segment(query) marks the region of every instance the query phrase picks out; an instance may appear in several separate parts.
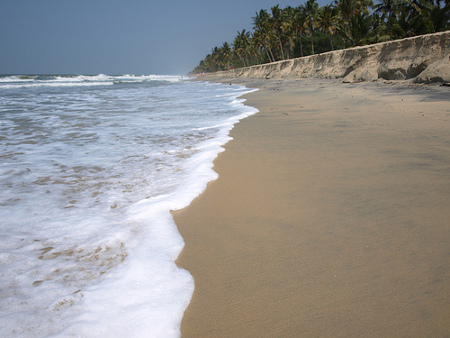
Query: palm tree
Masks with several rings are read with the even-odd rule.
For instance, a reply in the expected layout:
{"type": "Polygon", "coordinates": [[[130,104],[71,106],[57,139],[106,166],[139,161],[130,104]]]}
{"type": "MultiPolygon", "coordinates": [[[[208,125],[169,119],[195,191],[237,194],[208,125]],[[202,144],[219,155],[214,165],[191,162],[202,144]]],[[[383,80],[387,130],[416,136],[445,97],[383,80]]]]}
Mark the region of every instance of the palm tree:
{"type": "Polygon", "coordinates": [[[318,10],[318,5],[316,1],[317,0],[309,0],[304,4],[303,9],[306,15],[304,25],[305,29],[309,32],[311,36],[311,41],[312,53],[314,56],[314,32],[316,25],[316,18],[318,10]]]}
{"type": "Polygon", "coordinates": [[[210,64],[214,72],[215,71],[221,70],[220,67],[219,55],[220,51],[218,47],[216,46],[212,49],[210,60],[210,64]]]}
{"type": "MultiPolygon", "coordinates": [[[[264,47],[262,36],[262,35],[259,31],[255,31],[253,34],[251,41],[251,48],[257,51],[258,51],[258,56],[261,57],[264,53],[265,52],[264,47]]],[[[267,57],[269,58],[268,54],[267,57]]]]}
{"type": "Polygon", "coordinates": [[[430,15],[432,21],[436,32],[443,31],[444,31],[450,28],[450,5],[447,5],[441,8],[438,0],[436,6],[431,10],[430,15]]]}
{"type": "Polygon", "coordinates": [[[249,66],[247,54],[249,49],[250,43],[250,32],[246,32],[244,28],[241,33],[238,30],[238,34],[234,40],[233,44],[234,48],[234,53],[238,56],[241,61],[243,65],[243,67],[249,66]]]}
{"type": "Polygon", "coordinates": [[[371,32],[372,24],[373,17],[367,14],[362,13],[358,13],[350,19],[352,22],[351,27],[352,31],[351,32],[354,45],[363,45],[367,44],[371,36],[371,32]]]}
{"type": "Polygon", "coordinates": [[[231,52],[231,48],[228,42],[224,42],[221,48],[219,53],[220,61],[219,61],[222,67],[222,69],[228,69],[230,66],[231,57],[232,53],[231,52]]]}
{"type": "MultiPolygon", "coordinates": [[[[368,9],[374,7],[372,0],[337,0],[336,5],[342,18],[341,27],[340,31],[345,41],[347,39],[351,40],[352,45],[356,45],[354,33],[355,29],[358,30],[359,25],[354,26],[357,22],[360,23],[361,18],[356,18],[356,16],[360,16],[364,17],[369,18],[370,10],[368,9]]],[[[356,35],[360,35],[359,31],[356,35]]]]}
{"type": "Polygon", "coordinates": [[[336,2],[336,6],[339,12],[341,18],[340,25],[340,31],[343,36],[345,42],[346,39],[351,39],[350,27],[351,23],[351,19],[353,12],[353,0],[337,0],[336,2]]]}
{"type": "Polygon", "coordinates": [[[254,39],[256,35],[256,38],[259,43],[259,46],[264,49],[270,62],[276,61],[275,60],[271,47],[274,36],[273,31],[270,26],[270,16],[266,10],[261,9],[259,13],[256,13],[256,16],[252,18],[253,20],[255,33],[254,34],[254,39]]]}
{"type": "Polygon", "coordinates": [[[429,33],[447,30],[450,26],[450,8],[449,1],[446,1],[445,7],[441,8],[439,1],[435,3],[431,0],[410,0],[404,5],[404,9],[408,12],[408,18],[411,23],[410,33],[416,35],[429,33]]]}
{"type": "Polygon", "coordinates": [[[303,6],[300,6],[294,9],[294,15],[293,30],[295,34],[295,37],[298,37],[300,45],[300,56],[303,57],[303,43],[302,38],[303,34],[305,31],[305,25],[306,15],[303,6]]]}
{"type": "Polygon", "coordinates": [[[282,41],[283,29],[283,19],[281,10],[277,4],[276,6],[275,6],[271,8],[272,16],[269,21],[270,22],[270,26],[274,34],[277,36],[281,55],[281,59],[285,60],[285,58],[282,41]]]}
{"type": "Polygon", "coordinates": [[[282,10],[282,19],[283,17],[282,27],[285,37],[289,43],[289,48],[286,48],[286,58],[289,59],[292,52],[293,55],[294,43],[294,39],[295,39],[297,35],[296,30],[297,29],[295,23],[295,9],[289,6],[282,10]]]}
{"type": "Polygon", "coordinates": [[[377,13],[381,15],[382,20],[385,20],[386,24],[386,34],[389,35],[393,24],[393,21],[395,18],[398,7],[398,1],[396,0],[378,0],[381,2],[375,6],[375,13],[377,13]]]}
{"type": "Polygon", "coordinates": [[[334,50],[332,36],[336,33],[338,21],[338,16],[334,13],[334,9],[329,5],[323,7],[319,9],[318,14],[316,19],[317,27],[322,29],[323,33],[328,34],[330,40],[331,50],[334,50]]]}

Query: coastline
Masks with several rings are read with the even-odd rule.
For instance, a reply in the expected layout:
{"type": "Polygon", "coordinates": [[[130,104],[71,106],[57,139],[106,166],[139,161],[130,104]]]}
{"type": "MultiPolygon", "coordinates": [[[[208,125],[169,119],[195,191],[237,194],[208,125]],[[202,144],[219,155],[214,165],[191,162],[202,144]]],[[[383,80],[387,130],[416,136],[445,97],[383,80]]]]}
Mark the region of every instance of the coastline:
{"type": "Polygon", "coordinates": [[[375,82],[344,85],[336,80],[258,80],[227,78],[228,83],[242,84],[260,91],[245,95],[247,105],[258,108],[260,112],[239,122],[230,134],[233,138],[216,160],[214,169],[220,176],[188,207],[172,214],[186,245],[176,263],[191,273],[195,281],[195,293],[183,319],[181,330],[183,337],[233,336],[444,336],[450,334],[450,237],[448,204],[450,200],[450,117],[448,88],[375,82]]]}
{"type": "Polygon", "coordinates": [[[269,63],[199,75],[204,79],[220,77],[231,79],[241,78],[264,79],[295,79],[302,78],[335,79],[340,78],[347,83],[382,80],[408,80],[415,83],[450,82],[450,31],[446,31],[397,40],[339,50],[297,58],[278,61],[269,63]]]}

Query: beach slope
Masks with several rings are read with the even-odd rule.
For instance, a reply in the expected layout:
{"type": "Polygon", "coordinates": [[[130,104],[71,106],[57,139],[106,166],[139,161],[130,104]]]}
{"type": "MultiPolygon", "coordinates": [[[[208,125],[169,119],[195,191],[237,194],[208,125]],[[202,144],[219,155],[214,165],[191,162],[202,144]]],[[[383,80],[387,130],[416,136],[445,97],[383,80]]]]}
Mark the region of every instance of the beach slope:
{"type": "Polygon", "coordinates": [[[450,97],[448,87],[408,86],[380,83],[343,84],[336,80],[267,80],[243,83],[261,90],[246,96],[248,105],[259,108],[259,113],[240,122],[231,132],[233,139],[215,161],[215,169],[220,176],[189,207],[173,214],[186,245],[177,262],[194,276],[195,291],[182,323],[182,336],[187,337],[389,337],[450,336],[450,133],[450,97]]]}

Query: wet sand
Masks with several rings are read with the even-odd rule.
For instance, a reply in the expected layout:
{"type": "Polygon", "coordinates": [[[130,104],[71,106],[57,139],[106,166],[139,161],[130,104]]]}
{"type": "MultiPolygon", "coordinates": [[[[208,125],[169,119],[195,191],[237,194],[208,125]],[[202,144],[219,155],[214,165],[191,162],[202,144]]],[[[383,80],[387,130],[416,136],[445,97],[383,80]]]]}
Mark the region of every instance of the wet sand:
{"type": "Polygon", "coordinates": [[[215,162],[215,169],[220,176],[187,208],[173,214],[186,245],[176,264],[190,271],[195,280],[195,293],[182,321],[182,337],[450,337],[450,88],[444,87],[375,83],[345,84],[330,80],[271,81],[247,82],[248,87],[260,87],[259,91],[246,96],[247,104],[259,108],[259,113],[240,122],[231,133],[232,138],[215,162]]]}

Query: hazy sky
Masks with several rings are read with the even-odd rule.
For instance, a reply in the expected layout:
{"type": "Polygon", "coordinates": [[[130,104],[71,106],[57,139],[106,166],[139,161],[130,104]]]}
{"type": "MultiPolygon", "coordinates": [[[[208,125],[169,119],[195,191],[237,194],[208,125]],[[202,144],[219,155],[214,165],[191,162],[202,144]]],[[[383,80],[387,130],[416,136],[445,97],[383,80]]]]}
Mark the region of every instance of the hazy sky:
{"type": "MultiPolygon", "coordinates": [[[[220,46],[226,41],[231,43],[238,31],[244,29],[251,30],[252,24],[251,17],[262,8],[269,9],[278,3],[282,8],[288,6],[298,6],[307,0],[121,0],[0,0],[0,74],[178,74],[183,75],[195,68],[214,46],[220,46]]],[[[332,0],[318,0],[320,5],[329,4],[332,0]]]]}

